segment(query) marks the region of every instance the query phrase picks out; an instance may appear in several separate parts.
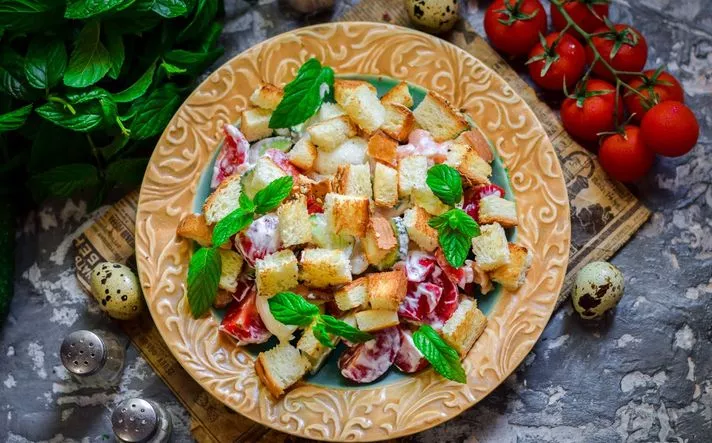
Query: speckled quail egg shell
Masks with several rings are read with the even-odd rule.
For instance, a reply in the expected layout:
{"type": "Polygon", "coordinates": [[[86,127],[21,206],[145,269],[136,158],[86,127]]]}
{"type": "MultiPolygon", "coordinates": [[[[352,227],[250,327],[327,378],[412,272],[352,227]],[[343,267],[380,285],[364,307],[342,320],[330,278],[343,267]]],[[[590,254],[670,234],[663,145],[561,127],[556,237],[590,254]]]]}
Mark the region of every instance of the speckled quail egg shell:
{"type": "Polygon", "coordinates": [[[572,304],[581,317],[588,320],[600,318],[607,312],[616,306],[624,293],[624,278],[619,269],[607,262],[592,262],[582,268],[577,274],[572,297],[572,304]]]}
{"type": "Polygon", "coordinates": [[[457,0],[404,0],[406,9],[412,23],[417,27],[425,31],[435,33],[440,33],[450,30],[454,25],[458,18],[458,12],[459,6],[457,0]]]}
{"type": "Polygon", "coordinates": [[[98,264],[93,268],[91,276],[91,290],[101,309],[113,318],[124,320],[132,319],[141,313],[143,306],[143,299],[139,281],[131,269],[124,265],[117,263],[104,262],[98,264]]]}

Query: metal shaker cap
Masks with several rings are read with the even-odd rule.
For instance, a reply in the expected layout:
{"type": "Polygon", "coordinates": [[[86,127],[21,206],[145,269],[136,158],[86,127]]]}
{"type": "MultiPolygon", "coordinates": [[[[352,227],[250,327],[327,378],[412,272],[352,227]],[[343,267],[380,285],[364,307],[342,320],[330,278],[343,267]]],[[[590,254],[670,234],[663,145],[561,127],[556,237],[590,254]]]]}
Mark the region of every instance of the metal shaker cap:
{"type": "Polygon", "coordinates": [[[157,412],[150,402],[139,398],[128,399],[119,404],[112,414],[112,427],[115,435],[120,442],[137,443],[146,441],[154,434],[158,426],[158,417],[157,412]]]}
{"type": "Polygon", "coordinates": [[[103,340],[96,333],[86,330],[80,330],[71,333],[63,340],[60,351],[61,360],[65,368],[70,372],[77,375],[89,375],[99,370],[104,365],[106,358],[106,349],[103,340]]]}

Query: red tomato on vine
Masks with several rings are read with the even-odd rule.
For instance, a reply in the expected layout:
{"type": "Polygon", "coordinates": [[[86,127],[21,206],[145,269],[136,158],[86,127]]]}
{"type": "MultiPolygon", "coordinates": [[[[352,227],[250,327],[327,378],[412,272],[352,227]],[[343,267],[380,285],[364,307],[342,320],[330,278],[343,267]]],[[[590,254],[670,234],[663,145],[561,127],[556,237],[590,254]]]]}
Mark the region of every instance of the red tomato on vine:
{"type": "MultiPolygon", "coordinates": [[[[604,18],[608,16],[610,0],[565,0],[561,6],[576,24],[586,32],[590,33],[604,25],[604,18]]],[[[560,31],[567,25],[567,21],[560,11],[552,2],[550,9],[553,26],[555,30],[560,31]]],[[[578,37],[582,36],[577,32],[573,32],[578,37]]]]}
{"type": "Polygon", "coordinates": [[[636,121],[640,122],[648,110],[657,103],[668,101],[673,101],[684,102],[684,92],[682,87],[678,80],[669,73],[660,68],[656,70],[647,70],[643,72],[644,77],[636,77],[629,82],[629,85],[640,93],[639,95],[631,91],[627,91],[624,97],[625,105],[636,121]]]}
{"type": "MultiPolygon", "coordinates": [[[[616,24],[609,27],[603,27],[596,30],[595,36],[591,38],[591,42],[604,61],[617,71],[632,72],[638,72],[642,70],[647,59],[648,47],[645,38],[633,27],[623,24],[616,24]]],[[[598,60],[593,67],[593,72],[600,77],[614,83],[616,77],[598,60]]],[[[594,51],[588,44],[586,49],[587,61],[590,65],[594,60],[594,51]]],[[[630,75],[623,74],[619,76],[624,79],[630,78],[630,75]]]]}
{"type": "Polygon", "coordinates": [[[537,43],[539,34],[546,32],[547,24],[546,12],[539,0],[495,0],[486,11],[484,21],[485,31],[493,46],[497,49],[509,55],[516,56],[526,55],[533,46],[537,43]]]}
{"type": "Polygon", "coordinates": [[[562,90],[565,84],[568,89],[576,84],[581,78],[584,72],[585,64],[585,51],[581,43],[569,35],[555,32],[550,34],[546,37],[540,37],[540,42],[529,52],[528,68],[533,81],[544,89],[555,90],[562,90]]]}
{"type": "Polygon", "coordinates": [[[676,157],[686,154],[696,145],[699,135],[699,124],[693,112],[681,102],[673,101],[666,101],[652,107],[645,115],[641,124],[641,135],[647,147],[660,155],[671,157],[676,157]]]}
{"type": "Polygon", "coordinates": [[[624,110],[622,101],[618,100],[618,106],[616,111],[615,87],[606,81],[595,79],[588,79],[584,85],[579,85],[572,96],[565,99],[561,107],[561,117],[564,129],[576,139],[589,142],[596,141],[600,133],[614,131],[616,124],[615,114],[618,118],[618,122],[622,120],[624,110]]]}
{"type": "Polygon", "coordinates": [[[604,139],[599,150],[599,161],[604,170],[614,179],[625,182],[633,182],[638,180],[648,173],[653,163],[654,159],[654,155],[652,151],[646,147],[641,136],[641,130],[637,126],[627,125],[623,130],[622,134],[617,133],[609,136],[604,139]]]}

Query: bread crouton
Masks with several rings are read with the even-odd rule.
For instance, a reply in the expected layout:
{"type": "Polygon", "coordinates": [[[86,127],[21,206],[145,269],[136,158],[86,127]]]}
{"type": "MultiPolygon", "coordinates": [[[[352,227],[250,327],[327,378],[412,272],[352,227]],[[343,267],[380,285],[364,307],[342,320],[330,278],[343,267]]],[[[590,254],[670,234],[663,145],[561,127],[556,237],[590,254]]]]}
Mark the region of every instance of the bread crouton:
{"type": "Polygon", "coordinates": [[[241,180],[242,176],[237,173],[223,180],[213,192],[206,200],[203,206],[203,212],[205,215],[205,219],[208,224],[212,225],[218,222],[239,207],[239,196],[241,192],[241,180]]]}
{"type": "Polygon", "coordinates": [[[255,362],[255,370],[258,376],[264,385],[275,398],[281,397],[285,392],[288,389],[302,378],[310,367],[310,363],[306,357],[302,355],[299,350],[287,343],[282,343],[267,351],[261,352],[258,356],[255,362]]]}
{"type": "Polygon", "coordinates": [[[223,309],[227,307],[234,299],[232,293],[227,291],[223,289],[218,289],[216,297],[213,301],[212,306],[216,309],[223,309]]]}
{"type": "Polygon", "coordinates": [[[392,88],[385,94],[381,97],[381,101],[384,105],[393,103],[405,106],[405,107],[409,108],[413,106],[413,99],[410,93],[407,82],[402,81],[392,88]]]}
{"type": "Polygon", "coordinates": [[[176,232],[178,236],[194,241],[200,245],[206,247],[212,246],[212,228],[208,225],[204,215],[202,214],[195,214],[189,213],[184,216],[179,223],[176,232]]]}
{"type": "Polygon", "coordinates": [[[317,157],[317,148],[311,141],[309,137],[301,137],[287,154],[288,160],[303,171],[308,172],[312,170],[317,157]]]}
{"type": "Polygon", "coordinates": [[[284,94],[282,89],[270,83],[260,83],[260,84],[250,97],[250,101],[256,106],[263,109],[272,110],[276,109],[282,99],[284,94]]]}
{"type": "Polygon", "coordinates": [[[361,277],[344,286],[334,294],[334,299],[338,307],[341,311],[345,311],[366,306],[368,302],[368,277],[361,277]]]}
{"type": "Polygon", "coordinates": [[[454,141],[457,143],[468,145],[484,160],[489,163],[493,162],[494,156],[487,140],[481,132],[477,129],[471,129],[473,130],[466,131],[460,134],[454,141]]]}
{"type": "Polygon", "coordinates": [[[492,270],[509,262],[510,258],[509,250],[506,236],[503,228],[497,223],[492,224],[485,224],[480,226],[480,235],[472,238],[472,248],[476,261],[480,268],[486,271],[492,270]]]}
{"type": "Polygon", "coordinates": [[[415,207],[405,211],[403,218],[404,224],[408,233],[409,238],[417,244],[421,248],[427,252],[433,252],[438,246],[438,232],[427,224],[431,217],[423,208],[415,207]]]}
{"type": "MultiPolygon", "coordinates": [[[[332,349],[324,345],[314,336],[313,324],[305,328],[296,346],[308,360],[311,366],[310,373],[315,374],[321,366],[332,349]]],[[[332,344],[338,343],[339,338],[329,334],[332,344]]]]}
{"type": "Polygon", "coordinates": [[[489,178],[492,173],[491,165],[479,156],[474,149],[468,145],[456,143],[451,143],[448,149],[445,163],[450,166],[458,170],[465,180],[466,184],[470,185],[485,184],[490,184],[489,178]]]}
{"type": "Polygon", "coordinates": [[[341,106],[336,103],[324,102],[320,107],[317,114],[319,121],[329,120],[328,119],[346,114],[344,110],[341,106]]]}
{"type": "Polygon", "coordinates": [[[376,163],[374,170],[373,181],[373,196],[376,206],[385,207],[389,208],[395,206],[398,201],[398,174],[397,170],[381,163],[376,163]]]}
{"type": "Polygon", "coordinates": [[[369,199],[364,197],[347,196],[333,193],[326,194],[324,209],[327,225],[332,232],[343,235],[350,235],[358,237],[363,237],[367,229],[369,218],[369,199]]]}
{"type": "Polygon", "coordinates": [[[490,272],[490,276],[492,280],[499,283],[508,290],[514,291],[523,285],[526,280],[526,275],[532,263],[532,253],[526,247],[513,243],[509,243],[510,260],[508,264],[501,266],[490,272]]]}
{"type": "Polygon", "coordinates": [[[350,118],[365,132],[370,134],[380,128],[385,120],[385,109],[379,100],[376,93],[375,87],[366,82],[337,80],[335,83],[334,89],[336,102],[342,107],[350,118]]]}
{"type": "Polygon", "coordinates": [[[369,304],[372,309],[396,311],[403,300],[406,296],[408,282],[405,269],[394,270],[394,271],[374,273],[368,275],[369,281],[369,304]]]}
{"type": "Polygon", "coordinates": [[[322,151],[332,151],[349,138],[356,135],[357,129],[348,116],[342,115],[325,120],[315,124],[306,129],[309,134],[312,142],[322,151]]]}
{"type": "Polygon", "coordinates": [[[375,265],[380,263],[399,246],[389,220],[378,214],[371,216],[366,233],[361,242],[363,250],[369,263],[375,265]]]}
{"type": "Polygon", "coordinates": [[[350,260],[342,250],[325,249],[316,248],[302,250],[300,279],[309,287],[322,288],[333,286],[341,285],[352,281],[350,260]]]}
{"type": "Polygon", "coordinates": [[[458,307],[442,328],[442,335],[445,341],[453,347],[459,354],[463,359],[486,328],[487,322],[487,318],[477,307],[476,301],[465,297],[460,303],[458,307]]]}
{"type": "Polygon", "coordinates": [[[339,166],[334,181],[336,193],[347,195],[370,198],[372,197],[372,189],[370,168],[368,164],[358,165],[353,165],[348,164],[339,166]]]}
{"type": "Polygon", "coordinates": [[[386,103],[384,106],[386,113],[384,124],[381,126],[381,130],[394,139],[398,140],[400,142],[406,142],[408,137],[415,127],[415,119],[413,114],[410,109],[400,104],[394,103],[386,103]]]}
{"type": "Polygon", "coordinates": [[[305,195],[299,195],[279,206],[277,213],[279,220],[279,228],[280,236],[283,246],[287,247],[299,245],[310,242],[312,238],[311,231],[311,226],[305,195]]]}
{"type": "Polygon", "coordinates": [[[286,249],[274,253],[267,256],[263,259],[256,260],[255,265],[255,277],[257,290],[259,296],[269,297],[280,292],[285,291],[297,286],[298,282],[298,263],[293,251],[286,249]]]}
{"type": "Polygon", "coordinates": [[[359,329],[366,332],[379,330],[398,325],[399,321],[397,311],[389,310],[374,310],[372,309],[358,312],[354,314],[358,328],[359,329]]]}
{"type": "Polygon", "coordinates": [[[302,194],[306,196],[307,202],[307,208],[314,207],[324,208],[326,194],[333,192],[333,177],[329,176],[322,177],[317,180],[313,180],[300,174],[295,181],[295,185],[292,191],[292,195],[302,194]]]}
{"type": "Polygon", "coordinates": [[[272,113],[271,111],[266,109],[255,108],[242,111],[240,119],[240,130],[247,140],[251,142],[271,136],[274,131],[269,127],[269,123],[272,113]]]}
{"type": "Polygon", "coordinates": [[[415,205],[423,208],[430,214],[436,216],[440,215],[448,211],[449,207],[440,200],[433,192],[430,187],[426,185],[427,186],[420,186],[411,190],[411,200],[415,205]]]}
{"type": "Polygon", "coordinates": [[[345,164],[362,164],[366,163],[366,155],[367,141],[356,136],[345,141],[334,150],[330,152],[322,151],[318,151],[317,158],[314,167],[316,171],[321,174],[328,175],[334,174],[338,171],[338,166],[345,164]]]}
{"type": "Polygon", "coordinates": [[[469,129],[469,125],[464,117],[456,110],[452,107],[446,99],[433,91],[429,91],[425,97],[413,112],[416,122],[420,127],[430,132],[436,142],[441,142],[455,138],[462,132],[469,129]]]}
{"type": "Polygon", "coordinates": [[[499,223],[502,227],[507,228],[513,227],[518,224],[518,220],[515,203],[504,199],[496,195],[490,195],[483,198],[479,201],[478,216],[480,224],[499,223]]]}
{"type": "MultiPolygon", "coordinates": [[[[287,175],[274,161],[267,157],[262,157],[257,160],[254,168],[248,172],[249,175],[245,178],[243,191],[251,200],[256,194],[256,193],[263,189],[273,181],[287,175]]],[[[237,200],[235,204],[237,208],[237,200]]]]}
{"type": "Polygon", "coordinates": [[[401,159],[398,165],[399,179],[398,178],[399,197],[406,197],[410,196],[413,189],[426,186],[426,182],[428,167],[428,162],[426,156],[413,155],[401,159]]]}
{"type": "Polygon", "coordinates": [[[398,143],[382,131],[376,131],[369,137],[367,154],[374,159],[394,167],[397,165],[397,149],[398,143]]]}
{"type": "Polygon", "coordinates": [[[218,287],[229,292],[235,292],[237,288],[237,281],[243,266],[243,256],[232,250],[224,250],[220,249],[219,253],[221,257],[221,273],[218,287]]]}

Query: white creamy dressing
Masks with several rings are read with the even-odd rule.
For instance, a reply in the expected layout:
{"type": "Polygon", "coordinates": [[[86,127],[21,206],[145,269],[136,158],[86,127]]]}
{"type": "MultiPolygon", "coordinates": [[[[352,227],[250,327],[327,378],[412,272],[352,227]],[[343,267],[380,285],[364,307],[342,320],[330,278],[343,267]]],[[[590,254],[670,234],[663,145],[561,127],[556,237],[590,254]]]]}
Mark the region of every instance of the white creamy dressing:
{"type": "Polygon", "coordinates": [[[410,133],[408,141],[409,143],[405,145],[401,145],[397,147],[397,154],[400,159],[412,155],[419,155],[427,157],[431,161],[435,163],[441,163],[446,159],[449,142],[439,143],[434,141],[430,133],[421,129],[415,129],[410,133]]]}

